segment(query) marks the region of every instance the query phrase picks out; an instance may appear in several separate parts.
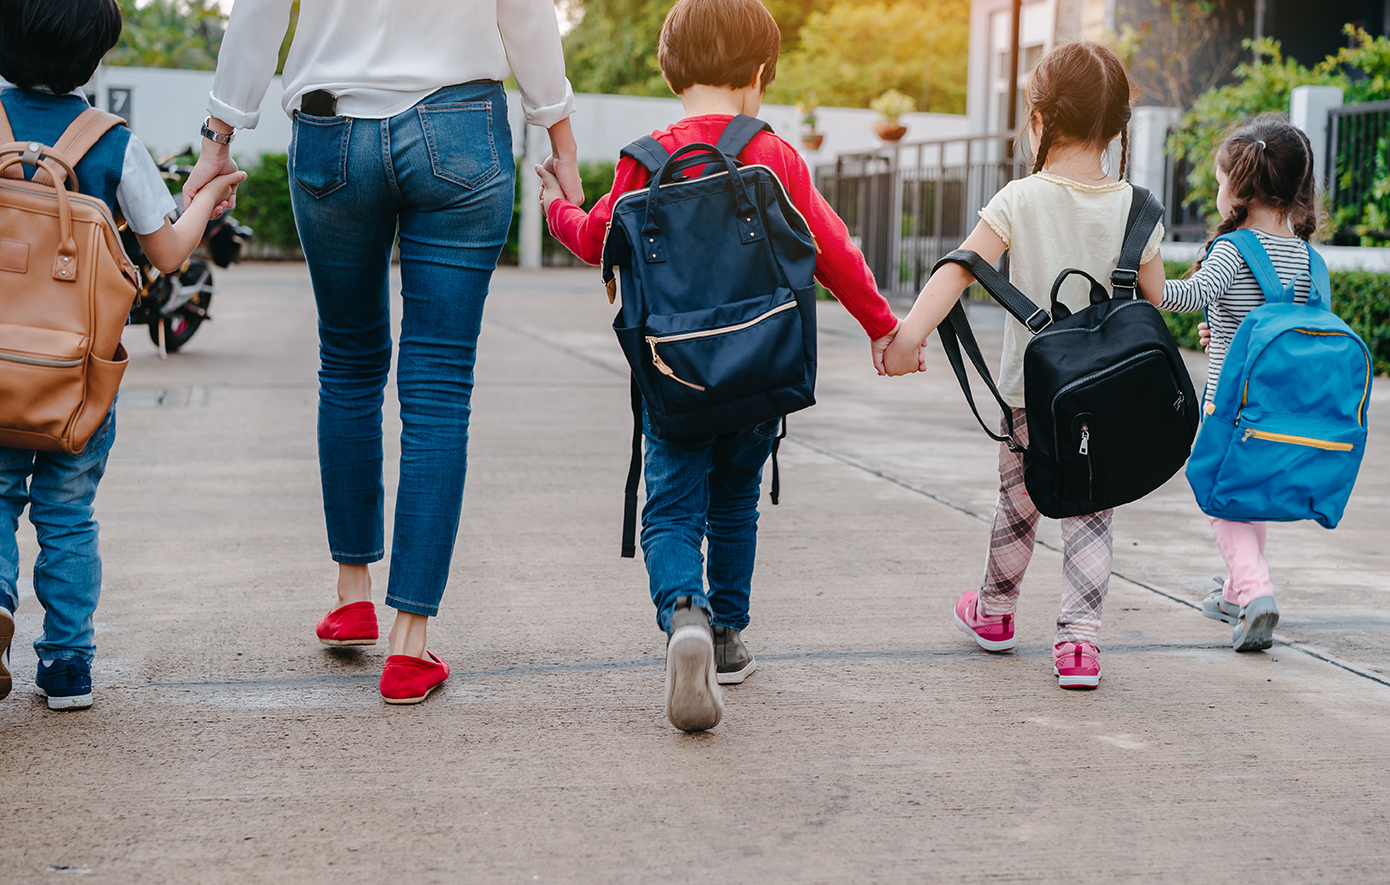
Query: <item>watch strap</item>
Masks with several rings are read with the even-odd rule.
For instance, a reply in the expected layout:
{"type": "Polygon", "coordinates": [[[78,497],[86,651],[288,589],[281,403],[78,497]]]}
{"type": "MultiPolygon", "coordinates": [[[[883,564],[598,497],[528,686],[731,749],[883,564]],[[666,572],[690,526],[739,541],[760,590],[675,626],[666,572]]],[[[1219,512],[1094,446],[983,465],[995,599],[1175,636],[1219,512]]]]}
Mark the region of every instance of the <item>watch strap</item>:
{"type": "Polygon", "coordinates": [[[235,132],[224,134],[211,129],[208,124],[211,118],[205,118],[201,128],[201,134],[203,137],[224,145],[230,145],[235,137],[235,132]]]}

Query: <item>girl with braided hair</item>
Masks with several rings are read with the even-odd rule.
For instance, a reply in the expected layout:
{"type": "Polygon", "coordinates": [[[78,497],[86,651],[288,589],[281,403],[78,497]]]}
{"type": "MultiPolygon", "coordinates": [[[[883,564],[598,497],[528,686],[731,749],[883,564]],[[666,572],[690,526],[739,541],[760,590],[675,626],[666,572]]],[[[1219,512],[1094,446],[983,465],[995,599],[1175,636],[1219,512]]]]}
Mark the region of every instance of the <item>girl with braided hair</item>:
{"type": "MultiPolygon", "coordinates": [[[[1067,267],[1081,269],[1098,279],[1107,279],[1118,262],[1134,189],[1123,179],[1128,151],[1127,130],[1136,90],[1121,60],[1100,43],[1079,42],[1060,45],[1047,54],[1029,76],[1025,93],[1027,124],[1019,139],[1032,150],[1032,175],[1007,184],[980,213],[981,221],[961,246],[994,264],[1008,249],[1010,281],[1023,292],[1048,293],[1056,276],[1067,267]],[[1120,139],[1117,175],[1109,170],[1110,145],[1120,139]]],[[[1014,617],[1020,585],[1032,554],[1040,514],[1026,492],[1021,454],[1001,445],[999,493],[981,587],[957,598],[954,622],[985,651],[1004,652],[1016,646],[1014,617]]],[[[1061,688],[1094,688],[1101,674],[1096,642],[1112,563],[1111,510],[1060,520],[1064,547],[1062,602],[1055,630],[1053,664],[1061,688]]],[[[975,279],[959,264],[945,264],[930,277],[885,356],[887,374],[897,375],[925,369],[924,342],[975,279]]],[[[1031,333],[1020,323],[1007,317],[998,388],[1012,412],[1015,441],[1027,445],[1022,355],[1031,333]]],[[[1155,304],[1163,297],[1164,274],[1158,248],[1164,230],[1159,224],[1143,252],[1138,284],[1140,295],[1155,304]]],[[[1089,289],[1075,276],[1065,281],[1058,299],[1075,312],[1089,305],[1089,289]]]]}
{"type": "MultiPolygon", "coordinates": [[[[1209,327],[1204,329],[1209,359],[1205,403],[1214,404],[1216,383],[1237,330],[1250,312],[1264,305],[1266,299],[1254,273],[1232,241],[1216,239],[1240,229],[1251,230],[1267,254],[1283,286],[1295,279],[1296,304],[1306,302],[1310,285],[1307,241],[1317,232],[1318,222],[1313,156],[1308,137],[1279,114],[1263,115],[1231,132],[1216,153],[1215,167],[1218,184],[1217,207],[1222,219],[1204,250],[1205,255],[1188,278],[1166,282],[1161,309],[1183,312],[1205,310],[1209,327]]],[[[1203,601],[1204,615],[1233,625],[1232,647],[1238,652],[1267,648],[1279,618],[1265,554],[1266,525],[1262,522],[1238,522],[1208,516],[1229,574],[1203,601]]]]}

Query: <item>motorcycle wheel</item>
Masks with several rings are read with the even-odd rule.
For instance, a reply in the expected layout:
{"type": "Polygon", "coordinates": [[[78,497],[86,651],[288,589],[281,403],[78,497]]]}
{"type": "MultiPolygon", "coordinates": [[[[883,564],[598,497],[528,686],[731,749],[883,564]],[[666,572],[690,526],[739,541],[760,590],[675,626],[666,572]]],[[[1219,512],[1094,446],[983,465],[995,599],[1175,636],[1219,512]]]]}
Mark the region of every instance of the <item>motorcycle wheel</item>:
{"type": "MultiPolygon", "coordinates": [[[[159,323],[164,324],[165,350],[169,353],[176,352],[191,339],[205,318],[211,299],[211,292],[198,292],[170,315],[148,325],[149,339],[158,347],[159,341],[159,323]]],[[[203,260],[194,259],[179,277],[180,284],[184,286],[198,285],[202,281],[211,286],[213,280],[210,267],[203,260]]]]}

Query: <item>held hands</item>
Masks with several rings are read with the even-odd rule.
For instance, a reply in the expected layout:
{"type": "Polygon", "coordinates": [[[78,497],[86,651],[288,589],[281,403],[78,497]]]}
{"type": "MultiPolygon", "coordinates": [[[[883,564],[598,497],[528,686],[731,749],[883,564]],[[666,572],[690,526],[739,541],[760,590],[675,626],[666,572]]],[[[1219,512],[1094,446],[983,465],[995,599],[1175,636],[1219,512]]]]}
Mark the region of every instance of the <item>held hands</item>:
{"type": "Polygon", "coordinates": [[[555,157],[548,157],[544,164],[534,166],[534,171],[541,180],[541,187],[539,199],[547,216],[551,204],[557,199],[565,199],[563,188],[556,173],[555,157]]]}
{"type": "Polygon", "coordinates": [[[902,327],[902,322],[880,355],[877,351],[878,342],[874,342],[875,348],[875,364],[880,370],[879,375],[898,376],[926,370],[925,340],[913,341],[909,334],[897,335],[902,327]]]}
{"type": "Polygon", "coordinates": [[[902,323],[900,319],[888,334],[880,338],[871,340],[871,351],[872,361],[878,375],[883,376],[887,374],[884,362],[884,354],[901,329],[902,323]]]}
{"type": "MultiPolygon", "coordinates": [[[[238,166],[230,156],[227,146],[205,139],[203,143],[203,149],[192,172],[188,176],[182,188],[182,209],[186,211],[200,191],[219,178],[238,172],[238,166]]],[[[246,178],[243,174],[218,201],[217,205],[213,208],[210,218],[214,219],[235,208],[236,185],[246,178]]]]}
{"type": "Polygon", "coordinates": [[[210,217],[214,218],[218,217],[224,208],[228,208],[235,203],[235,192],[238,185],[246,180],[248,176],[246,172],[234,170],[231,172],[217,175],[202,186],[199,192],[193,199],[203,198],[214,203],[213,212],[210,217]]]}

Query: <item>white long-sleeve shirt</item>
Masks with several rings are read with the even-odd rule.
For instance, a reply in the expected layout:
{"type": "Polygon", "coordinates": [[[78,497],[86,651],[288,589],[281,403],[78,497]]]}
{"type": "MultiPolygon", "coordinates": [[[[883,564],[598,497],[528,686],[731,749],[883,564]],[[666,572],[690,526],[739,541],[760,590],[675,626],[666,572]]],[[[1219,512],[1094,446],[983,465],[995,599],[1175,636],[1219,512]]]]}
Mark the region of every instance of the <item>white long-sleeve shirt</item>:
{"type": "MultiPolygon", "coordinates": [[[[477,80],[504,81],[511,72],[517,78],[528,123],[547,128],[574,113],[574,96],[565,75],[561,43],[552,0],[301,0],[297,30],[284,67],[284,110],[292,115],[305,93],[321,89],[336,94],[338,113],[359,118],[386,118],[406,110],[442,87],[477,80]]],[[[259,107],[275,70],[279,49],[287,29],[292,0],[236,0],[223,40],[208,109],[210,114],[237,128],[255,128],[259,119],[259,107]]]]}

